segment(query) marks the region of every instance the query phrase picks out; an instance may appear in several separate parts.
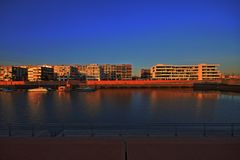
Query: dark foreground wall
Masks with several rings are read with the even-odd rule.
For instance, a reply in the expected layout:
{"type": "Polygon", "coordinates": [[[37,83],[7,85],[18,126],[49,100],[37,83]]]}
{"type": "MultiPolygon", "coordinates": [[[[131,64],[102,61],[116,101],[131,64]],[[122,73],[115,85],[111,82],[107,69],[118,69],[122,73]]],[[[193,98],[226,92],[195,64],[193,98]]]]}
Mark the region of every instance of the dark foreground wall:
{"type": "Polygon", "coordinates": [[[90,139],[84,138],[50,138],[46,139],[34,138],[0,138],[0,159],[3,160],[72,160],[158,160],[162,159],[167,160],[240,160],[240,138],[206,138],[202,139],[196,138],[177,138],[173,139],[165,138],[149,138],[145,139],[141,138],[127,138],[123,139],[105,138],[94,138],[90,139]]]}

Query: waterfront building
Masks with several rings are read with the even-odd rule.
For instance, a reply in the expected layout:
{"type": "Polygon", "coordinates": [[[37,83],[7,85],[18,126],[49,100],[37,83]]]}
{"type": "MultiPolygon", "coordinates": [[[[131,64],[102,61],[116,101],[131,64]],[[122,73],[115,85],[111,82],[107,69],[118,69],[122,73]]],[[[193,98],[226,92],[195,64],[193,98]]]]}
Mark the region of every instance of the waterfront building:
{"type": "Polygon", "coordinates": [[[217,68],[221,65],[217,64],[208,64],[188,65],[180,65],[162,64],[158,64],[152,67],[151,68],[151,73],[152,79],[169,80],[215,80],[220,78],[221,76],[220,70],[217,68]]]}
{"type": "Polygon", "coordinates": [[[132,78],[132,65],[130,64],[103,64],[100,66],[101,76],[101,80],[131,80],[132,78]]]}
{"type": "Polygon", "coordinates": [[[83,64],[85,65],[78,65],[80,64],[74,66],[77,68],[78,73],[86,75],[87,65],[83,64]]]}
{"type": "Polygon", "coordinates": [[[41,81],[54,80],[54,73],[53,68],[52,66],[44,65],[42,66],[29,66],[28,69],[28,80],[31,81],[41,81]]]}
{"type": "Polygon", "coordinates": [[[219,69],[217,68],[221,65],[217,64],[199,64],[198,66],[199,70],[198,75],[198,80],[213,80],[221,78],[221,74],[222,75],[219,69]]]}
{"type": "Polygon", "coordinates": [[[87,80],[86,79],[86,75],[87,65],[86,64],[82,65],[83,64],[81,64],[75,65],[76,68],[79,75],[81,81],[87,80]]]}
{"type": "Polygon", "coordinates": [[[117,75],[116,72],[117,74],[117,69],[116,65],[108,64],[102,64],[100,67],[101,76],[101,80],[115,80],[117,79],[117,75]]]}
{"type": "Polygon", "coordinates": [[[151,77],[151,70],[149,69],[141,69],[141,79],[150,79],[151,77]]]}
{"type": "Polygon", "coordinates": [[[56,79],[59,81],[75,80],[79,79],[80,75],[79,77],[78,69],[76,67],[68,65],[57,65],[53,66],[53,67],[55,78],[56,79]]]}
{"type": "Polygon", "coordinates": [[[19,66],[0,66],[0,81],[23,81],[27,80],[27,68],[26,68],[19,66]]]}
{"type": "Polygon", "coordinates": [[[89,64],[87,65],[86,66],[86,71],[85,69],[86,76],[86,80],[100,80],[100,68],[98,64],[89,64]]]}
{"type": "Polygon", "coordinates": [[[132,65],[130,64],[117,64],[116,67],[116,76],[117,80],[131,80],[132,78],[132,65]]]}
{"type": "Polygon", "coordinates": [[[136,75],[134,75],[133,77],[132,75],[132,80],[140,80],[142,78],[136,75]]]}
{"type": "Polygon", "coordinates": [[[223,78],[227,79],[231,79],[240,80],[240,75],[227,75],[224,77],[223,78]]]}

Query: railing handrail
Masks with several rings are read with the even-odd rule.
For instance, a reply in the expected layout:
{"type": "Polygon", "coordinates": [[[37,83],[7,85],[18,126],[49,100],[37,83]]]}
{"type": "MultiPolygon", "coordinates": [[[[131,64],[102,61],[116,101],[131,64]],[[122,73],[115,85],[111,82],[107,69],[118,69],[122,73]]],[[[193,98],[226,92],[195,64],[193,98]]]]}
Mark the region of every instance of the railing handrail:
{"type": "Polygon", "coordinates": [[[184,129],[188,129],[187,132],[192,133],[196,132],[196,126],[197,128],[197,132],[206,137],[208,133],[213,132],[226,132],[233,137],[237,134],[239,135],[240,127],[240,123],[142,123],[122,124],[124,123],[115,124],[111,123],[107,124],[95,124],[87,123],[83,124],[69,123],[57,123],[37,124],[10,123],[12,124],[5,124],[5,126],[0,125],[0,131],[6,130],[9,133],[4,133],[9,136],[13,136],[13,132],[21,131],[25,131],[29,133],[30,130],[33,138],[36,134],[37,130],[45,130],[51,137],[55,137],[60,134],[65,137],[65,131],[70,130],[78,130],[82,131],[84,130],[88,130],[90,136],[94,136],[98,132],[102,130],[108,131],[111,130],[116,131],[114,130],[120,131],[118,135],[122,136],[122,131],[127,132],[134,131],[138,131],[138,130],[146,132],[146,136],[150,136],[152,133],[152,131],[170,131],[174,136],[178,136],[184,129]],[[219,126],[221,128],[215,128],[219,126]]]}
{"type": "Polygon", "coordinates": [[[128,127],[140,127],[138,126],[147,127],[166,126],[204,126],[202,125],[209,126],[240,126],[240,123],[161,123],[156,122],[152,123],[94,123],[96,124],[90,123],[44,123],[46,124],[40,123],[31,123],[27,124],[21,123],[16,123],[0,124],[0,128],[3,127],[43,127],[54,127],[54,126],[58,127],[63,126],[68,127],[66,126],[73,127],[81,127],[85,126],[92,127],[111,127],[115,126],[128,127]]]}

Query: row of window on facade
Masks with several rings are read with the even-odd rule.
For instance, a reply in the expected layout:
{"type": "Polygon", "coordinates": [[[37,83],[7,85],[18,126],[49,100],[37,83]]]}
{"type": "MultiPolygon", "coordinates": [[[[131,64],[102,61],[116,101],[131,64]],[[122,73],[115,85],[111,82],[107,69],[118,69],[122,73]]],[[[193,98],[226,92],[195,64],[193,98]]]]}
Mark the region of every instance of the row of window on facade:
{"type": "Polygon", "coordinates": [[[118,64],[114,65],[108,64],[104,65],[92,64],[88,64],[86,65],[76,65],[72,66],[68,65],[60,65],[50,66],[46,65],[36,66],[0,66],[0,81],[27,81],[25,80],[32,81],[56,80],[60,81],[75,80],[127,80],[132,78],[132,65],[130,64],[118,64]]]}
{"type": "MultiPolygon", "coordinates": [[[[38,66],[0,66],[0,80],[27,80],[31,81],[52,80],[64,81],[69,80],[128,80],[135,79],[132,75],[132,64],[104,64],[100,65],[96,64],[89,64],[87,65],[76,65],[74,66],[66,65],[46,66],[48,65],[38,66]]],[[[222,74],[218,68],[220,64],[209,64],[187,65],[174,65],[158,64],[148,69],[141,69],[141,75],[140,79],[149,79],[172,80],[210,80],[217,79],[221,78],[222,74]]]]}
{"type": "Polygon", "coordinates": [[[151,71],[150,71],[152,80],[153,79],[170,80],[213,80],[218,79],[222,77],[222,74],[218,68],[221,65],[217,64],[208,64],[188,65],[170,65],[162,64],[158,64],[152,67],[151,66],[151,71]]]}

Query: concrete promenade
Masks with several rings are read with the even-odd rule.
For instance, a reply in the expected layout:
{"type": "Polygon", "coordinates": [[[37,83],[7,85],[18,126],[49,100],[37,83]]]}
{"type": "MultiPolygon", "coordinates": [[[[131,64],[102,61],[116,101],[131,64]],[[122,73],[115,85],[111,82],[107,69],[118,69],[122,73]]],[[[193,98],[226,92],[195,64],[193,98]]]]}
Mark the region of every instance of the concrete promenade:
{"type": "Polygon", "coordinates": [[[240,160],[240,138],[209,138],[211,137],[203,138],[184,138],[128,138],[124,139],[118,138],[43,138],[0,138],[0,160],[96,160],[100,159],[107,160],[180,160],[240,160]]]}

